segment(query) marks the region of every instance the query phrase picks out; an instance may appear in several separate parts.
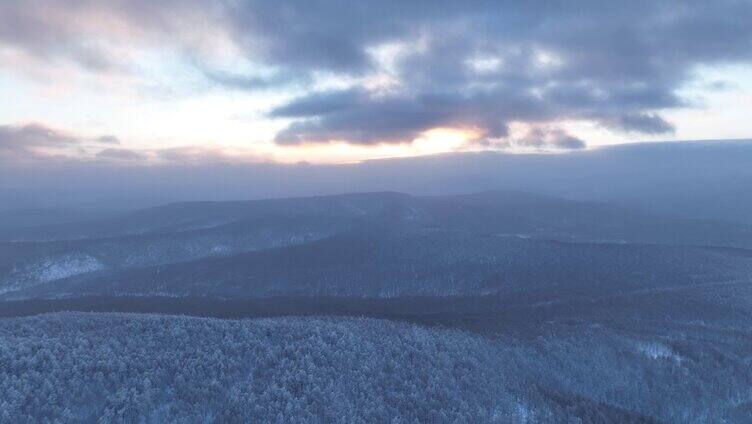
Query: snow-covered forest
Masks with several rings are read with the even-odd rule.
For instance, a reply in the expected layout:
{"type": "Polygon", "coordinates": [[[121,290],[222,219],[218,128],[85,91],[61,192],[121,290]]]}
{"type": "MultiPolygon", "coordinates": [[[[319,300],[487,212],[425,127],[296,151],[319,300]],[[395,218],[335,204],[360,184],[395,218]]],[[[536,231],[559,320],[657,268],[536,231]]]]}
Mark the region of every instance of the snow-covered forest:
{"type": "Polygon", "coordinates": [[[342,423],[373,422],[621,422],[741,423],[750,411],[752,364],[749,348],[752,338],[749,328],[729,328],[710,338],[703,324],[666,326],[648,332],[643,326],[615,328],[581,325],[549,325],[541,335],[526,337],[484,336],[456,330],[361,318],[285,318],[246,320],[226,320],[153,315],[62,313],[0,320],[0,421],[10,423],[100,422],[147,423],[180,422],[338,422],[342,423]]]}

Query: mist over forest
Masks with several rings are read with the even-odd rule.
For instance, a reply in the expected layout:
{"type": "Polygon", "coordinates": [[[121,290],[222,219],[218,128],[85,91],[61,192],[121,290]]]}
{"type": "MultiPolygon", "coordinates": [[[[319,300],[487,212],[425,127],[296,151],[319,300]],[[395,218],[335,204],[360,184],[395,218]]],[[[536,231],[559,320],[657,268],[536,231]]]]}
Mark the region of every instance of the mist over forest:
{"type": "Polygon", "coordinates": [[[390,191],[254,200],[176,202],[137,210],[20,214],[18,224],[8,219],[0,230],[0,297],[1,418],[8,422],[333,422],[745,422],[752,412],[752,350],[752,224],[714,207],[691,208],[672,214],[655,213],[661,206],[640,209],[634,199],[614,202],[566,199],[528,191],[490,190],[462,194],[418,195],[390,191]]]}
{"type": "Polygon", "coordinates": [[[97,211],[107,212],[161,205],[170,202],[200,200],[244,200],[379,191],[395,191],[421,195],[462,194],[490,190],[511,190],[526,191],[565,198],[613,203],[666,215],[751,222],[752,210],[747,190],[752,182],[752,140],[686,142],[639,143],[557,154],[458,153],[409,158],[374,160],[345,165],[281,164],[265,163],[237,165],[222,163],[148,167],[71,163],[29,170],[10,166],[0,168],[0,209],[62,209],[79,213],[97,211]]]}

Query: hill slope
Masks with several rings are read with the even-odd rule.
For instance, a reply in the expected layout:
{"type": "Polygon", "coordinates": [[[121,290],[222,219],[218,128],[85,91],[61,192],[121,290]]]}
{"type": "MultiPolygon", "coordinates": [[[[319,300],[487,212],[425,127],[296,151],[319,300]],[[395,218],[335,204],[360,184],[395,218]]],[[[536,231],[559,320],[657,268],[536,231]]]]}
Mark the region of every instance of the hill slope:
{"type": "Polygon", "coordinates": [[[638,291],[739,281],[752,283],[752,251],[739,249],[631,244],[571,243],[506,236],[486,236],[457,231],[435,230],[395,231],[373,229],[346,233],[311,243],[226,257],[201,259],[193,261],[114,273],[100,272],[58,280],[9,293],[13,297],[136,296],[165,296],[239,298],[313,296],[360,297],[440,296],[475,296],[496,295],[532,303],[551,302],[629,293],[638,291]]]}
{"type": "Polygon", "coordinates": [[[655,243],[659,244],[752,247],[752,229],[743,225],[656,217],[599,204],[569,201],[516,192],[487,192],[464,196],[418,197],[394,193],[372,193],[322,197],[245,202],[201,202],[174,204],[106,220],[7,231],[3,234],[33,241],[0,242],[0,293],[8,293],[74,276],[98,272],[117,273],[134,269],[304,244],[355,231],[382,228],[389,232],[408,232],[438,230],[461,232],[471,237],[508,236],[589,243],[655,243]]]}
{"type": "Polygon", "coordinates": [[[726,332],[693,327],[636,332],[628,329],[579,327],[573,328],[551,327],[547,336],[530,340],[482,337],[454,330],[441,330],[371,319],[300,319],[290,318],[235,321],[164,316],[67,313],[0,320],[0,421],[33,424],[54,418],[67,421],[182,422],[438,422],[568,422],[601,423],[715,422],[744,423],[750,408],[749,330],[726,332]]]}

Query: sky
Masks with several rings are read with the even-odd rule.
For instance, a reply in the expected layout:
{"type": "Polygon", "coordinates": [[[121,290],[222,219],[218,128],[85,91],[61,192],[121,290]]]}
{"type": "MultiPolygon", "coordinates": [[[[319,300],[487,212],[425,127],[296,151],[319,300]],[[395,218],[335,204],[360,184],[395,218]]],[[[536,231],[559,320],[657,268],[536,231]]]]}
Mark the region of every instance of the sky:
{"type": "Polygon", "coordinates": [[[89,166],[122,167],[264,163],[340,164],[372,159],[476,151],[515,153],[563,154],[626,142],[752,138],[752,0],[682,1],[427,1],[95,0],[1,0],[0,9],[0,166],[28,169],[89,166]]]}

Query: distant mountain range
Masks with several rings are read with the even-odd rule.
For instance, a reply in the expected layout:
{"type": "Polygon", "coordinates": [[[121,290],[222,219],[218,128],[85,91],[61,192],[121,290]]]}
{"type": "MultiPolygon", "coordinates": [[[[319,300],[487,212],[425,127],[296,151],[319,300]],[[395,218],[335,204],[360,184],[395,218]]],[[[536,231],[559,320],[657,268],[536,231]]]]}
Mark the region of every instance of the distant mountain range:
{"type": "Polygon", "coordinates": [[[468,195],[440,196],[417,196],[388,192],[238,202],[185,202],[127,213],[106,219],[0,230],[0,294],[7,299],[76,297],[93,295],[243,298],[299,296],[371,297],[382,298],[405,296],[521,296],[533,303],[646,289],[742,280],[752,275],[752,226],[724,222],[661,217],[598,203],[571,201],[521,192],[490,191],[468,195]]]}
{"type": "Polygon", "coordinates": [[[30,171],[11,167],[0,167],[0,209],[132,210],[160,205],[179,200],[218,200],[278,198],[354,192],[397,191],[423,195],[461,194],[488,190],[518,190],[546,194],[560,198],[606,202],[665,216],[712,219],[752,224],[752,166],[752,140],[708,140],[638,143],[600,147],[562,154],[509,154],[493,152],[471,152],[366,161],[356,164],[334,165],[256,163],[239,165],[193,165],[181,167],[118,167],[77,164],[67,167],[38,167],[30,179],[30,171]]]}

